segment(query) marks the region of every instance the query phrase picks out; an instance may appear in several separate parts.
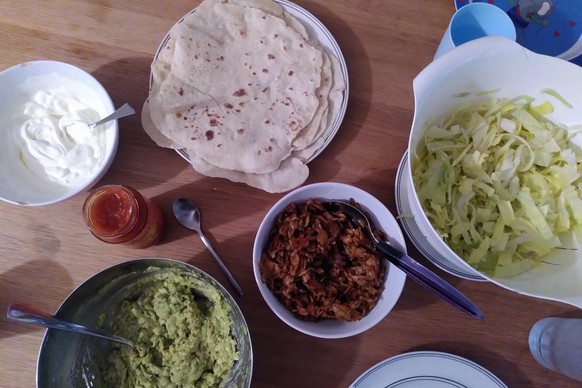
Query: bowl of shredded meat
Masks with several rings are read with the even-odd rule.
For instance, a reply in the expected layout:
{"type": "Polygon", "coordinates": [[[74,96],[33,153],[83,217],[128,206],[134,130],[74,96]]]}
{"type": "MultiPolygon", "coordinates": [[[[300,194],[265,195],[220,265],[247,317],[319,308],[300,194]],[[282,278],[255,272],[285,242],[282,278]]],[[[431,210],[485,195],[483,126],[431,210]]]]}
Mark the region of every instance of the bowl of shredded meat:
{"type": "Polygon", "coordinates": [[[326,182],[304,186],[289,193],[275,204],[265,216],[256,235],[253,252],[253,265],[256,282],[263,297],[270,308],[279,318],[291,327],[303,333],[320,338],[342,338],[359,334],[369,329],[385,318],[395,305],[402,291],[406,275],[387,261],[375,248],[366,229],[362,225],[356,224],[330,201],[348,201],[366,214],[370,220],[376,236],[406,251],[404,238],[396,220],[387,208],[376,198],[363,190],[347,184],[326,182]]]}

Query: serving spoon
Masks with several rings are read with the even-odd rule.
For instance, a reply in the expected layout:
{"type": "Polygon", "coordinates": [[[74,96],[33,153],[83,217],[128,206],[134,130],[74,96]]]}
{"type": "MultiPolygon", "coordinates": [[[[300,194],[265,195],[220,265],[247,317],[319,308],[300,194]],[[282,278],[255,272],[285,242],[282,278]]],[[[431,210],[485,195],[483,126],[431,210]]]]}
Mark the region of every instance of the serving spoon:
{"type": "Polygon", "coordinates": [[[208,249],[231,284],[240,296],[244,295],[243,290],[211,245],[209,241],[205,236],[201,228],[201,214],[199,209],[194,202],[184,198],[178,198],[173,203],[173,213],[178,222],[187,228],[195,231],[199,236],[206,247],[208,249]]]}
{"type": "Polygon", "coordinates": [[[341,200],[328,201],[326,202],[335,206],[349,218],[352,223],[366,228],[367,232],[376,248],[393,264],[404,272],[418,283],[444,300],[463,312],[475,318],[480,319],[484,319],[484,314],[478,307],[459,291],[437,275],[413,259],[390,244],[380,240],[374,236],[370,222],[367,216],[361,211],[346,201],[341,200]]]}
{"type": "Polygon", "coordinates": [[[96,337],[124,344],[133,347],[135,346],[132,342],[124,338],[110,334],[103,330],[92,328],[65,320],[57,318],[47,313],[26,305],[14,303],[8,306],[7,313],[7,318],[14,321],[42,327],[72,332],[96,337]]]}
{"type": "Polygon", "coordinates": [[[100,125],[110,121],[114,120],[134,114],[135,110],[127,103],[126,103],[120,107],[112,113],[104,118],[96,122],[87,125],[91,129],[93,129],[100,125]]]}

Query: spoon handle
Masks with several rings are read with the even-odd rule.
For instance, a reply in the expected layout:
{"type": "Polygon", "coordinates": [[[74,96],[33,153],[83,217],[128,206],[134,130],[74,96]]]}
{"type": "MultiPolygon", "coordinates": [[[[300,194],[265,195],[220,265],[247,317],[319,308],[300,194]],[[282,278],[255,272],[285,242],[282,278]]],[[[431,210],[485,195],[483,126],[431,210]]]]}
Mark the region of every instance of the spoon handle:
{"type": "Polygon", "coordinates": [[[198,234],[204,244],[211,253],[215,259],[221,269],[228,279],[231,284],[235,289],[240,296],[245,295],[242,289],[234,277],[220,258],[207,239],[201,231],[198,234]]]}
{"type": "Polygon", "coordinates": [[[116,110],[113,113],[98,121],[89,125],[90,128],[95,128],[100,125],[104,123],[109,121],[114,120],[131,115],[135,113],[135,111],[130,105],[126,103],[116,110]]]}
{"type": "Polygon", "coordinates": [[[437,275],[410,257],[389,244],[379,240],[377,245],[378,249],[386,256],[388,260],[421,285],[458,309],[478,319],[483,319],[484,315],[478,307],[459,291],[437,275]]]}
{"type": "Polygon", "coordinates": [[[133,343],[123,338],[108,334],[97,329],[93,329],[74,323],[64,320],[59,319],[47,313],[40,311],[30,306],[14,303],[8,306],[6,317],[14,321],[42,327],[68,331],[71,332],[85,334],[122,343],[133,347],[133,343]]]}

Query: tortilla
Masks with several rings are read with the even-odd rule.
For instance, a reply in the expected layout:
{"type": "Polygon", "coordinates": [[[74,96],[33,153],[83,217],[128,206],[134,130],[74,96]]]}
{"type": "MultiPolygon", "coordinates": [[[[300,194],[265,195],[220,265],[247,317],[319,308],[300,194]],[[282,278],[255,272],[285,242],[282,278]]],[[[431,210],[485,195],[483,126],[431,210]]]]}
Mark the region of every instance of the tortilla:
{"type": "Polygon", "coordinates": [[[151,96],[150,109],[153,121],[163,134],[219,167],[253,173],[272,172],[291,151],[291,143],[296,134],[312,120],[318,105],[315,93],[321,82],[322,54],[280,19],[253,8],[233,6],[219,2],[206,15],[198,11],[191,15],[199,18],[189,18],[190,26],[176,39],[172,66],[170,72],[162,82],[157,94],[151,96]],[[262,29],[250,28],[260,23],[262,29]]]}
{"type": "Polygon", "coordinates": [[[322,77],[320,85],[315,92],[316,96],[318,99],[319,103],[312,119],[301,131],[293,141],[293,145],[295,149],[302,149],[308,146],[312,141],[319,129],[323,118],[327,114],[328,108],[328,96],[332,86],[331,66],[329,57],[327,53],[323,52],[322,71],[322,77]]]}
{"type": "Polygon", "coordinates": [[[263,190],[267,192],[276,193],[288,191],[297,187],[304,183],[309,174],[309,169],[300,159],[293,157],[289,157],[282,161],[278,169],[269,173],[259,174],[255,174],[245,173],[240,171],[223,169],[213,165],[198,156],[196,153],[188,152],[191,163],[194,169],[201,174],[212,177],[225,178],[235,182],[241,182],[253,187],[263,190]]]}
{"type": "Polygon", "coordinates": [[[142,126],[144,130],[159,147],[178,149],[182,147],[175,143],[170,139],[162,134],[155,126],[151,119],[151,117],[148,100],[143,105],[141,115],[142,126]]]}
{"type": "Polygon", "coordinates": [[[271,192],[287,191],[302,184],[310,173],[305,163],[323,144],[322,136],[326,135],[339,110],[345,88],[338,60],[315,42],[310,41],[306,30],[299,20],[288,14],[276,3],[270,0],[205,0],[198,8],[173,27],[165,44],[152,64],[152,86],[142,113],[142,123],[147,134],[161,147],[187,149],[193,167],[201,174],[229,179],[271,192]]]}
{"type": "Polygon", "coordinates": [[[327,100],[328,106],[325,116],[322,118],[317,131],[308,145],[303,148],[296,147],[295,151],[291,155],[305,162],[309,161],[313,156],[324,144],[334,127],[333,124],[340,110],[344,96],[346,85],[341,74],[341,67],[339,61],[333,55],[329,55],[331,62],[332,85],[329,92],[327,100]]]}

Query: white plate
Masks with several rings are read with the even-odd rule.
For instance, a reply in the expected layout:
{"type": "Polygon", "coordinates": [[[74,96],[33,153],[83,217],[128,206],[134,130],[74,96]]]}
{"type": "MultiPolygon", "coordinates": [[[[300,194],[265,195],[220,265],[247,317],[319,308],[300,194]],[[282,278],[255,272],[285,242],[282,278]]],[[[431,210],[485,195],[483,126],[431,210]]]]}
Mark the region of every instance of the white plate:
{"type": "MultiPolygon", "coordinates": [[[[324,142],[313,154],[307,161],[307,164],[320,154],[329,144],[336,134],[342,122],[346,112],[349,93],[349,84],[346,61],[336,40],[326,27],[314,16],[309,12],[303,8],[291,2],[284,0],[273,0],[283,8],[284,12],[294,17],[303,24],[307,31],[308,35],[311,40],[319,43],[319,45],[337,58],[340,64],[341,75],[345,84],[345,89],[343,93],[343,99],[336,116],[330,124],[332,128],[324,142]]],[[[170,38],[170,33],[178,24],[182,23],[185,17],[196,11],[196,9],[194,9],[182,17],[169,31],[162,41],[155,54],[154,59],[157,59],[163,47],[165,47],[170,38]]],[[[189,163],[190,160],[186,149],[177,149],[176,152],[189,163]]],[[[150,74],[150,89],[153,80],[150,74]]]]}
{"type": "Polygon", "coordinates": [[[409,202],[408,185],[408,180],[403,179],[404,172],[407,168],[408,160],[408,152],[405,152],[399,166],[396,176],[395,191],[395,195],[398,218],[404,231],[412,243],[420,253],[435,265],[441,269],[453,275],[464,279],[476,281],[488,281],[483,277],[472,273],[447,259],[431,246],[416,224],[412,212],[409,202]]]}
{"type": "Polygon", "coordinates": [[[419,351],[401,354],[387,359],[371,367],[353,382],[350,388],[449,388],[453,387],[460,388],[508,388],[505,384],[489,371],[474,362],[452,354],[432,351],[419,351]]]}

